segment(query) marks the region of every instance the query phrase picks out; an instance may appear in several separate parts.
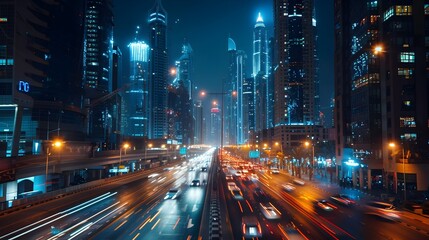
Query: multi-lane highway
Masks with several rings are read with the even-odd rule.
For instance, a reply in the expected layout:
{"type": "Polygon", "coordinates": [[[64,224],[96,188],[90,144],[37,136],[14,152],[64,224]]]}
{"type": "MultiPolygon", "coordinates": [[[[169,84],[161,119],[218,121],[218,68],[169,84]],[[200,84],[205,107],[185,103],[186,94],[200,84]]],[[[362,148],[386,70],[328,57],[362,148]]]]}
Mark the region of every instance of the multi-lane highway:
{"type": "Polygon", "coordinates": [[[334,189],[328,184],[324,185],[306,181],[301,182],[284,171],[278,173],[225,154],[219,167],[213,160],[216,155],[213,150],[187,161],[180,161],[158,168],[136,172],[112,179],[106,179],[106,183],[89,190],[75,193],[19,210],[0,217],[0,239],[198,239],[206,239],[210,230],[211,216],[207,210],[211,205],[209,201],[218,200],[221,207],[220,217],[223,225],[220,232],[224,239],[409,239],[427,239],[429,235],[429,221],[418,220],[413,214],[401,211],[382,212],[371,216],[367,206],[368,199],[351,191],[334,189]],[[341,193],[348,193],[349,200],[330,198],[341,193]]]}
{"type": "Polygon", "coordinates": [[[199,157],[183,162],[178,162],[158,168],[125,175],[112,182],[101,185],[90,190],[77,193],[39,204],[0,217],[0,239],[187,239],[198,238],[205,193],[205,184],[207,180],[207,174],[205,167],[209,166],[213,155],[213,149],[199,157]],[[180,197],[173,199],[166,199],[166,194],[171,188],[180,189],[180,197]],[[201,185],[191,187],[191,181],[199,180],[201,185]]]}
{"type": "Polygon", "coordinates": [[[284,173],[275,174],[268,170],[252,170],[245,161],[232,157],[225,156],[223,167],[223,185],[234,233],[235,239],[245,238],[247,234],[243,225],[245,221],[245,216],[250,215],[256,216],[261,228],[261,234],[255,232],[253,236],[262,239],[417,239],[427,239],[429,235],[429,223],[416,220],[411,213],[399,211],[392,211],[387,213],[392,215],[382,215],[386,213],[370,214],[367,206],[368,199],[363,199],[358,195],[350,195],[350,202],[342,203],[331,198],[335,193],[309,182],[293,182],[296,178],[284,173]],[[265,210],[260,207],[261,203],[265,205],[269,201],[282,215],[277,219],[272,215],[262,214],[265,210]],[[243,198],[236,198],[228,189],[228,183],[234,182],[243,194],[243,198]],[[262,192],[266,193],[266,197],[260,197],[262,192]],[[244,171],[249,172],[243,175],[244,171]],[[396,216],[389,220],[393,215],[396,216]]]}

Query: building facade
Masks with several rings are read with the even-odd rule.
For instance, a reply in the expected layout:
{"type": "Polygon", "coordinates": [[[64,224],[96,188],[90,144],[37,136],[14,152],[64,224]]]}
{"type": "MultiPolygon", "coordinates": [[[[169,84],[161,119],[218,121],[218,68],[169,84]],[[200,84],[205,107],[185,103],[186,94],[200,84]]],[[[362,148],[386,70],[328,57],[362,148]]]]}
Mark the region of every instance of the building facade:
{"type": "Polygon", "coordinates": [[[149,59],[150,47],[143,41],[136,40],[128,45],[130,52],[130,71],[129,86],[125,92],[126,106],[126,121],[123,125],[123,133],[125,136],[144,137],[148,137],[149,125],[149,111],[150,113],[149,104],[149,59]]]}
{"type": "MultiPolygon", "coordinates": [[[[112,1],[96,0],[86,0],[85,3],[83,40],[83,76],[82,84],[84,91],[84,96],[87,101],[92,102],[97,100],[112,92],[112,67],[113,39],[113,20],[112,1]]],[[[96,106],[92,106],[87,117],[87,132],[93,141],[105,143],[108,136],[107,129],[110,127],[108,117],[111,113],[108,101],[101,102],[96,106]]]]}
{"type": "Polygon", "coordinates": [[[151,109],[149,117],[150,120],[149,125],[149,139],[156,139],[165,138],[167,135],[167,80],[168,76],[167,57],[167,13],[161,4],[160,0],[157,0],[154,6],[149,13],[148,24],[149,22],[150,39],[149,44],[151,48],[150,54],[149,71],[149,100],[150,98],[149,107],[151,109]]]}
{"type": "Polygon", "coordinates": [[[42,141],[51,141],[54,137],[71,140],[83,140],[85,136],[83,125],[84,114],[81,110],[82,86],[82,64],[75,64],[82,62],[82,44],[83,40],[82,17],[84,10],[84,1],[77,1],[73,3],[65,2],[47,1],[43,3],[36,1],[27,0],[23,1],[1,1],[0,6],[0,27],[3,31],[0,35],[0,131],[1,140],[0,151],[0,156],[15,156],[33,153],[37,154],[43,152],[42,141]]]}
{"type": "Polygon", "coordinates": [[[269,109],[269,93],[268,72],[270,68],[269,66],[268,53],[268,46],[267,31],[262,17],[260,13],[259,13],[253,32],[253,66],[252,75],[254,79],[254,88],[255,123],[255,127],[257,131],[269,128],[268,123],[270,118],[269,109]]]}
{"type": "Polygon", "coordinates": [[[427,81],[428,58],[424,54],[428,52],[427,33],[424,29],[429,20],[428,2],[416,1],[408,3],[385,1],[360,2],[352,1],[335,1],[335,39],[336,43],[335,56],[335,118],[337,163],[340,167],[339,177],[351,177],[354,186],[373,188],[384,188],[391,192],[404,192],[404,187],[408,191],[427,190],[429,181],[422,172],[428,171],[429,159],[427,147],[429,129],[427,123],[428,116],[427,81]],[[347,165],[350,159],[364,167],[350,170],[347,165]]]}
{"type": "Polygon", "coordinates": [[[314,18],[314,4],[313,0],[274,0],[275,48],[275,53],[273,65],[275,90],[274,94],[275,98],[274,110],[275,112],[274,125],[285,123],[293,124],[297,123],[316,124],[319,111],[318,81],[316,71],[317,56],[316,53],[316,21],[314,18]]]}

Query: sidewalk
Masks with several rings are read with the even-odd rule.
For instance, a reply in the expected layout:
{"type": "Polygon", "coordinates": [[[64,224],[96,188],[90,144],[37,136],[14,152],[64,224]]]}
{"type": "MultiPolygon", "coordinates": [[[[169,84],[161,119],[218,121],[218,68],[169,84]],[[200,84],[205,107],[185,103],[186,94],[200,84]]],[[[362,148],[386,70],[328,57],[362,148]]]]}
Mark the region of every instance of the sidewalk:
{"type": "MultiPolygon", "coordinates": [[[[310,184],[319,189],[331,195],[341,193],[349,195],[354,198],[365,201],[372,201],[370,200],[379,201],[386,201],[381,197],[384,192],[379,190],[368,191],[364,191],[359,189],[348,187],[343,187],[338,184],[335,179],[331,182],[328,175],[324,177],[316,173],[311,181],[309,179],[309,175],[301,173],[301,178],[306,181],[306,184],[310,184]]],[[[424,223],[429,225],[429,215],[425,214],[416,213],[410,210],[400,207],[399,208],[402,213],[409,218],[413,218],[418,220],[424,223]]],[[[291,176],[290,172],[286,170],[281,170],[281,173],[291,176]]]]}

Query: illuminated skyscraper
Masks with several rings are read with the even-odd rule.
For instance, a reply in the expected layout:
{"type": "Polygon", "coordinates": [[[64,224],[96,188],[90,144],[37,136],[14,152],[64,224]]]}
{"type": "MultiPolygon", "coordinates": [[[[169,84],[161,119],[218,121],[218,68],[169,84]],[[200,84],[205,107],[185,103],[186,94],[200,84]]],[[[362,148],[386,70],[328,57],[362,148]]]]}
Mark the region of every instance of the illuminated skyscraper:
{"type": "Polygon", "coordinates": [[[123,124],[124,128],[124,135],[131,136],[146,137],[148,136],[149,104],[149,87],[148,80],[149,76],[148,72],[149,54],[149,47],[145,42],[137,40],[130,43],[128,46],[130,50],[130,85],[126,92],[126,110],[127,114],[126,123],[123,124]]]}
{"type": "Polygon", "coordinates": [[[319,106],[318,83],[316,68],[317,61],[316,48],[316,21],[314,18],[314,0],[274,0],[274,7],[275,39],[276,40],[275,47],[274,70],[275,102],[274,106],[275,110],[274,124],[316,124],[319,113],[319,106]]]}
{"type": "Polygon", "coordinates": [[[243,99],[246,72],[245,71],[247,56],[244,51],[236,49],[236,45],[232,38],[228,38],[228,46],[229,64],[228,69],[229,75],[225,83],[224,102],[225,100],[224,109],[225,107],[224,118],[224,138],[225,144],[242,144],[247,140],[246,134],[243,130],[248,128],[243,125],[244,120],[242,119],[248,117],[248,112],[246,112],[247,105],[244,105],[243,99]]]}
{"type": "Polygon", "coordinates": [[[253,68],[252,75],[254,79],[254,85],[255,127],[257,131],[268,128],[269,111],[268,110],[269,93],[268,88],[269,87],[268,80],[269,63],[268,58],[268,50],[267,33],[265,25],[262,17],[260,13],[259,14],[256,23],[254,27],[253,36],[253,68]]]}
{"type": "Polygon", "coordinates": [[[167,14],[165,10],[162,6],[160,0],[157,0],[154,6],[150,11],[148,20],[150,33],[150,40],[149,44],[151,48],[150,54],[149,71],[149,100],[150,98],[149,106],[150,110],[149,125],[149,138],[154,139],[163,138],[167,136],[167,79],[168,75],[167,60],[167,14]]]}
{"type": "Polygon", "coordinates": [[[429,186],[427,175],[429,159],[429,151],[427,147],[429,141],[428,114],[428,56],[429,48],[428,41],[429,37],[426,29],[429,12],[426,1],[369,1],[365,2],[349,0],[345,1],[335,0],[335,108],[334,119],[337,136],[336,141],[337,166],[341,169],[339,178],[352,177],[354,186],[370,188],[387,188],[389,192],[403,192],[405,185],[408,192],[415,190],[422,191],[427,190],[429,186]],[[349,167],[349,160],[353,160],[360,168],[349,167]],[[395,142],[396,148],[388,147],[391,142],[395,142]],[[375,51],[376,46],[380,47],[379,51],[375,51]]]}
{"type": "Polygon", "coordinates": [[[80,141],[84,140],[83,118],[81,109],[82,89],[82,33],[82,15],[84,11],[84,2],[79,0],[58,2],[51,0],[41,2],[32,0],[18,1],[0,1],[0,157],[15,157],[26,154],[41,154],[44,149],[42,141],[51,140],[55,136],[67,140],[80,141]]]}
{"type": "MultiPolygon", "coordinates": [[[[84,22],[83,57],[83,88],[85,92],[85,98],[91,102],[98,99],[112,91],[111,71],[113,43],[113,23],[112,0],[87,0],[85,4],[84,22]]],[[[108,101],[104,101],[96,106],[91,107],[88,119],[87,134],[95,141],[100,142],[104,142],[107,136],[106,132],[108,121],[108,117],[111,113],[108,101]]]]}
{"type": "Polygon", "coordinates": [[[194,109],[193,98],[192,63],[192,49],[189,43],[184,43],[182,46],[182,54],[176,62],[176,69],[175,73],[176,77],[168,90],[168,121],[169,129],[168,133],[169,137],[177,140],[185,145],[191,145],[194,141],[194,124],[193,107],[194,109]]]}

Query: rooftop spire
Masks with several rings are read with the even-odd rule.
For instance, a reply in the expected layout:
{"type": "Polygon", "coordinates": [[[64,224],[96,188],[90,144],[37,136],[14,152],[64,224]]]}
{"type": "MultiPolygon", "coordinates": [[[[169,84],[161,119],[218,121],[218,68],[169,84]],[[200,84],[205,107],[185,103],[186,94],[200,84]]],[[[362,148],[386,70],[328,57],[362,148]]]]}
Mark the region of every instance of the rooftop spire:
{"type": "Polygon", "coordinates": [[[257,22],[263,22],[263,20],[260,12],[259,12],[257,20],[257,22]]]}

